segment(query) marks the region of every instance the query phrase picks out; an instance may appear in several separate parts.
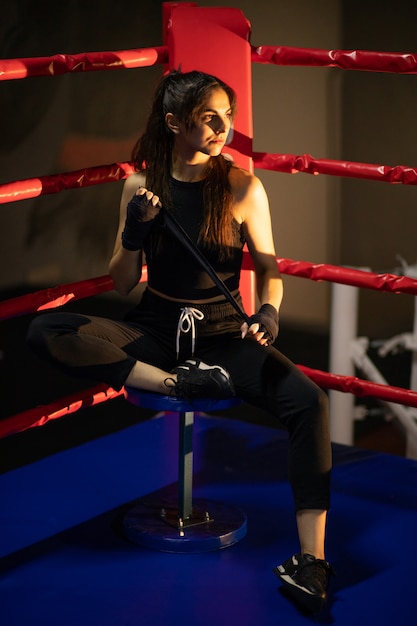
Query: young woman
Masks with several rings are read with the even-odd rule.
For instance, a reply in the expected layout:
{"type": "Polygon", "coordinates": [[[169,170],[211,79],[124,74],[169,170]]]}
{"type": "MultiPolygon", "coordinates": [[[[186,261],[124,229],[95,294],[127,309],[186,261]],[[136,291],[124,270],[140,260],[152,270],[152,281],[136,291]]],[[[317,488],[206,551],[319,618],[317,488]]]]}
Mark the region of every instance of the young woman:
{"type": "Polygon", "coordinates": [[[329,505],[331,458],[326,395],[307,378],[272,345],[278,334],[278,314],[283,294],[282,281],[277,267],[267,195],[259,179],[221,155],[236,112],[236,98],[232,89],[216,77],[196,71],[185,73],[174,71],[165,76],[157,88],[146,129],[133,150],[136,172],[126,180],[120,204],[120,219],[110,269],[116,290],[125,296],[136,286],[140,278],[145,255],[148,268],[148,285],[138,306],[121,322],[77,314],[51,313],[34,319],[27,339],[37,352],[71,374],[102,381],[117,389],[125,385],[190,398],[208,396],[223,397],[235,392],[247,402],[272,414],[285,426],[289,435],[289,476],[293,492],[300,551],[274,570],[294,599],[313,611],[320,609],[325,602],[331,569],[324,555],[326,515],[329,505]],[[165,226],[165,211],[177,219],[240,304],[239,281],[243,247],[245,242],[253,259],[260,309],[246,324],[209,276],[165,226]]]}

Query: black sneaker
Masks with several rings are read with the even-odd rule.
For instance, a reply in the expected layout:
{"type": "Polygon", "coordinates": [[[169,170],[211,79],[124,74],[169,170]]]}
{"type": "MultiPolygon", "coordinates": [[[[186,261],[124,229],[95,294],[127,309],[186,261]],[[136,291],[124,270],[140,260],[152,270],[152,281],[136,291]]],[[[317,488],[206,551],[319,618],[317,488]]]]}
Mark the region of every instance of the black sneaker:
{"type": "Polygon", "coordinates": [[[185,363],[173,368],[172,373],[177,375],[177,381],[168,377],[165,381],[165,385],[171,389],[171,394],[177,397],[189,400],[200,398],[206,398],[221,399],[236,395],[228,372],[222,367],[218,365],[209,365],[196,358],[186,360],[185,363]]]}
{"type": "Polygon", "coordinates": [[[334,575],[333,569],[327,561],[316,558],[309,554],[296,554],[282,564],[277,566],[274,571],[284,584],[287,592],[297,603],[312,612],[320,611],[325,605],[330,575],[334,575]]]}

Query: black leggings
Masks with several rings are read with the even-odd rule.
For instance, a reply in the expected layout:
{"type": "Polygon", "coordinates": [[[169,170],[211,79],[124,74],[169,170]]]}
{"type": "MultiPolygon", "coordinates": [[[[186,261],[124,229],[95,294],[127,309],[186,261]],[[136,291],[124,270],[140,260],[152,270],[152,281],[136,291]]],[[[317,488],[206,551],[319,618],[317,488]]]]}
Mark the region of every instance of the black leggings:
{"type": "MultiPolygon", "coordinates": [[[[230,374],[238,396],[250,404],[265,410],[277,418],[289,433],[289,476],[294,497],[295,509],[329,509],[331,454],[327,402],[327,395],[301,373],[299,369],[274,347],[264,347],[251,338],[242,339],[240,334],[241,318],[229,302],[192,306],[204,313],[204,320],[196,320],[195,356],[210,364],[219,364],[226,368],[230,374]]],[[[55,364],[70,375],[106,383],[116,389],[120,390],[136,361],[147,362],[169,372],[177,363],[191,356],[191,333],[180,335],[180,352],[177,358],[176,349],[177,325],[183,304],[159,298],[146,289],[139,305],[121,322],[93,316],[61,312],[43,314],[33,320],[28,331],[28,342],[38,355],[55,364]]]]}

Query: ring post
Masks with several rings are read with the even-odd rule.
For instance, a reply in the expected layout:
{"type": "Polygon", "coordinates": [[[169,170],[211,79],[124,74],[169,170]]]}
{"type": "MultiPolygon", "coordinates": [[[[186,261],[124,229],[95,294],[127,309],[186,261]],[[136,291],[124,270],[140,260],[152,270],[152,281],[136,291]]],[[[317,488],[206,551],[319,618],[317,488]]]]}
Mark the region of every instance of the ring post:
{"type": "MultiPolygon", "coordinates": [[[[164,2],[163,7],[163,29],[164,43],[168,48],[168,70],[181,68],[183,72],[197,70],[209,73],[216,76],[232,87],[236,93],[239,105],[238,113],[234,122],[232,142],[224,148],[224,153],[229,154],[237,165],[249,171],[253,171],[252,147],[253,141],[252,74],[252,55],[250,41],[251,25],[240,9],[235,8],[199,7],[194,3],[164,2]]],[[[250,316],[256,311],[257,304],[254,286],[254,272],[245,271],[241,273],[240,290],[246,314],[250,316]]]]}
{"type": "Polygon", "coordinates": [[[252,67],[250,37],[251,30],[250,24],[240,9],[235,8],[199,7],[189,3],[166,2],[163,6],[163,27],[164,43],[168,48],[168,70],[179,69],[184,72],[195,70],[202,71],[216,76],[232,87],[236,93],[239,104],[239,110],[234,123],[233,139],[224,151],[232,156],[233,160],[241,167],[253,171],[252,148],[253,132],[252,89],[252,67]]]}

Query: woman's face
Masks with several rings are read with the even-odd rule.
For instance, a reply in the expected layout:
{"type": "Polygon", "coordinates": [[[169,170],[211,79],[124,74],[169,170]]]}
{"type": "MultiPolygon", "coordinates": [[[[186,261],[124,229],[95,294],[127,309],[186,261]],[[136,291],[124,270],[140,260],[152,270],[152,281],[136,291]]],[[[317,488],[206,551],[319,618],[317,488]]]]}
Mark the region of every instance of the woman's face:
{"type": "Polygon", "coordinates": [[[209,156],[215,156],[219,155],[226,141],[232,122],[232,113],[229,98],[226,92],[221,88],[217,88],[212,90],[205,106],[196,123],[192,128],[187,130],[181,122],[179,126],[181,133],[177,136],[178,142],[183,149],[192,152],[200,152],[209,156]]]}

